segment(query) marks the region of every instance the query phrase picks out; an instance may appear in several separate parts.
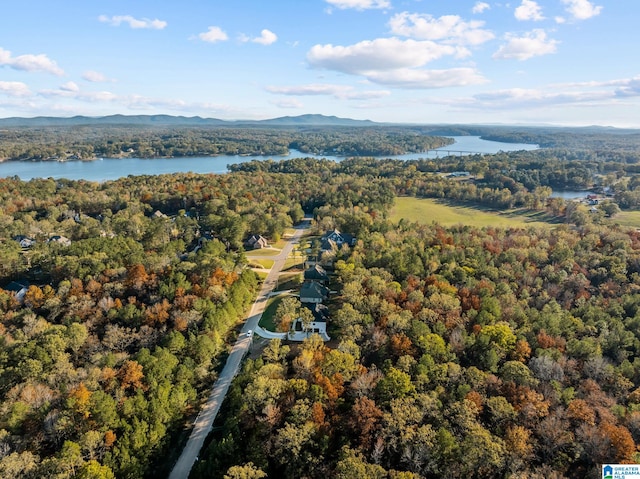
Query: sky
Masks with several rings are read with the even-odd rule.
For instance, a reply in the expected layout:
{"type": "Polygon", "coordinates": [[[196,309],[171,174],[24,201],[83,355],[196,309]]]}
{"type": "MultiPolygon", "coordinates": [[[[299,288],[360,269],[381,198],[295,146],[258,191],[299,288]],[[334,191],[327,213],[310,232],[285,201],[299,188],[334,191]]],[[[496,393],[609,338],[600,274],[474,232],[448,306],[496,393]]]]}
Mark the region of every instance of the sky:
{"type": "Polygon", "coordinates": [[[399,123],[597,125],[640,128],[640,63],[637,48],[640,43],[640,2],[633,0],[515,0],[508,2],[465,0],[134,0],[19,0],[0,3],[0,117],[139,115],[163,114],[237,120],[316,114],[399,123]]]}

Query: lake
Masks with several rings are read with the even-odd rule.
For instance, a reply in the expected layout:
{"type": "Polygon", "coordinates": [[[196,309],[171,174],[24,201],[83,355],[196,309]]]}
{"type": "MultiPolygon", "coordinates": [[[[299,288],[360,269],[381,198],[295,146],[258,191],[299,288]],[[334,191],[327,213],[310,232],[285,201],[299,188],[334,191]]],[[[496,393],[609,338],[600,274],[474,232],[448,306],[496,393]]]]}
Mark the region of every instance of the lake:
{"type": "MultiPolygon", "coordinates": [[[[134,158],[112,159],[100,159],[88,161],[9,161],[0,163],[0,177],[17,176],[26,181],[35,178],[65,178],[73,180],[81,179],[101,182],[131,175],[150,175],[183,172],[210,173],[227,173],[227,165],[246,162],[256,159],[270,159],[279,160],[303,157],[322,158],[340,162],[344,157],[310,155],[292,149],[288,155],[278,156],[227,156],[160,158],[146,159],[134,158]]],[[[462,155],[476,153],[492,154],[501,151],[535,150],[537,145],[514,143],[507,143],[484,140],[477,136],[458,136],[453,138],[455,143],[427,153],[413,153],[401,155],[379,157],[407,160],[442,157],[448,155],[462,155]]]]}

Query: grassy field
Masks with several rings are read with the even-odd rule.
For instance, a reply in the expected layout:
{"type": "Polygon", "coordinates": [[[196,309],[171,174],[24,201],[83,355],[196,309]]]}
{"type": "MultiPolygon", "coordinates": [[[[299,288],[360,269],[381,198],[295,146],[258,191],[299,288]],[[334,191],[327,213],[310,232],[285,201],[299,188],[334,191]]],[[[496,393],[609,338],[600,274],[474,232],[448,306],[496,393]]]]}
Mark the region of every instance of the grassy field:
{"type": "Polygon", "coordinates": [[[607,220],[613,224],[618,224],[625,227],[636,228],[640,228],[640,211],[622,211],[609,220],[607,220]]]}
{"type": "Polygon", "coordinates": [[[444,226],[450,226],[458,224],[462,224],[479,227],[489,226],[512,227],[541,226],[549,226],[555,222],[544,213],[529,210],[519,209],[502,212],[490,210],[485,208],[460,205],[433,199],[427,199],[408,197],[397,197],[391,213],[391,221],[398,221],[403,218],[410,221],[426,224],[436,222],[444,226]]]}

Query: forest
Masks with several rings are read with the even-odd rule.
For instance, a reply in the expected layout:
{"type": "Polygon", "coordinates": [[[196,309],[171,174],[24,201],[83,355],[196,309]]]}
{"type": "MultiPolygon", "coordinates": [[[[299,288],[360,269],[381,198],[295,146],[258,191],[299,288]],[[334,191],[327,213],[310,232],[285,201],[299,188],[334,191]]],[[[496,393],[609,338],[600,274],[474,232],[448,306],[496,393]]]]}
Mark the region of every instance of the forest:
{"type": "Polygon", "coordinates": [[[103,183],[48,179],[0,178],[0,448],[0,477],[117,478],[166,477],[185,439],[185,428],[217,374],[258,286],[258,278],[247,266],[243,242],[249,234],[262,234],[275,241],[310,212],[317,235],[334,227],[358,237],[356,245],[333,251],[322,259],[332,266],[331,335],[336,343],[325,344],[313,337],[297,346],[272,341],[257,359],[248,360],[234,383],[206,449],[202,451],[192,477],[332,477],[429,478],[434,477],[597,478],[601,462],[636,462],[640,437],[640,233],[615,225],[615,212],[590,215],[572,203],[549,197],[553,181],[612,187],[612,202],[631,209],[640,191],[633,163],[622,161],[619,152],[591,157],[578,151],[561,149],[408,162],[354,158],[339,162],[305,159],[243,163],[224,175],[184,174],[130,177],[103,183]],[[521,207],[545,212],[557,221],[548,227],[498,228],[391,222],[387,215],[399,195],[448,199],[498,208],[521,207]],[[474,181],[460,181],[445,174],[474,167],[474,181]],[[20,299],[11,287],[13,282],[26,288],[20,299]],[[547,171],[566,172],[559,180],[547,171]]]}
{"type": "Polygon", "coordinates": [[[68,126],[58,125],[33,128],[19,127],[9,127],[0,130],[0,160],[22,160],[93,159],[99,157],[136,157],[140,158],[230,155],[287,155],[290,149],[296,149],[304,153],[345,156],[383,156],[425,151],[452,144],[452,139],[427,135],[420,128],[380,127],[353,127],[309,126],[304,128],[288,127],[202,127],[192,126],[174,127],[130,125],[78,125],[68,126]]]}

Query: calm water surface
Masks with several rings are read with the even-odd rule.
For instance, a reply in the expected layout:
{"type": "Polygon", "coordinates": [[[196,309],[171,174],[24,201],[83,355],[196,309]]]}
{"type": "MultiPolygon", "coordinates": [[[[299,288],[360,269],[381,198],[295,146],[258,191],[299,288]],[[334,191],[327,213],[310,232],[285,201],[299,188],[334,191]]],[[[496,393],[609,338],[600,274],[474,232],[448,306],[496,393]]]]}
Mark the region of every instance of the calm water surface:
{"type": "MultiPolygon", "coordinates": [[[[65,178],[75,180],[103,181],[112,180],[130,175],[142,175],[184,172],[207,173],[227,173],[227,165],[246,162],[256,159],[271,159],[278,160],[303,157],[322,158],[340,162],[344,157],[310,155],[291,149],[289,155],[265,157],[247,156],[227,156],[142,159],[138,158],[110,159],[103,159],[88,161],[68,161],[64,162],[48,161],[14,161],[0,163],[0,177],[18,176],[23,180],[29,180],[33,178],[65,178]]],[[[454,144],[426,153],[416,153],[401,155],[380,157],[406,160],[441,157],[451,154],[456,155],[475,153],[493,154],[501,151],[536,150],[538,145],[499,142],[483,140],[476,136],[457,136],[454,144]]]]}

